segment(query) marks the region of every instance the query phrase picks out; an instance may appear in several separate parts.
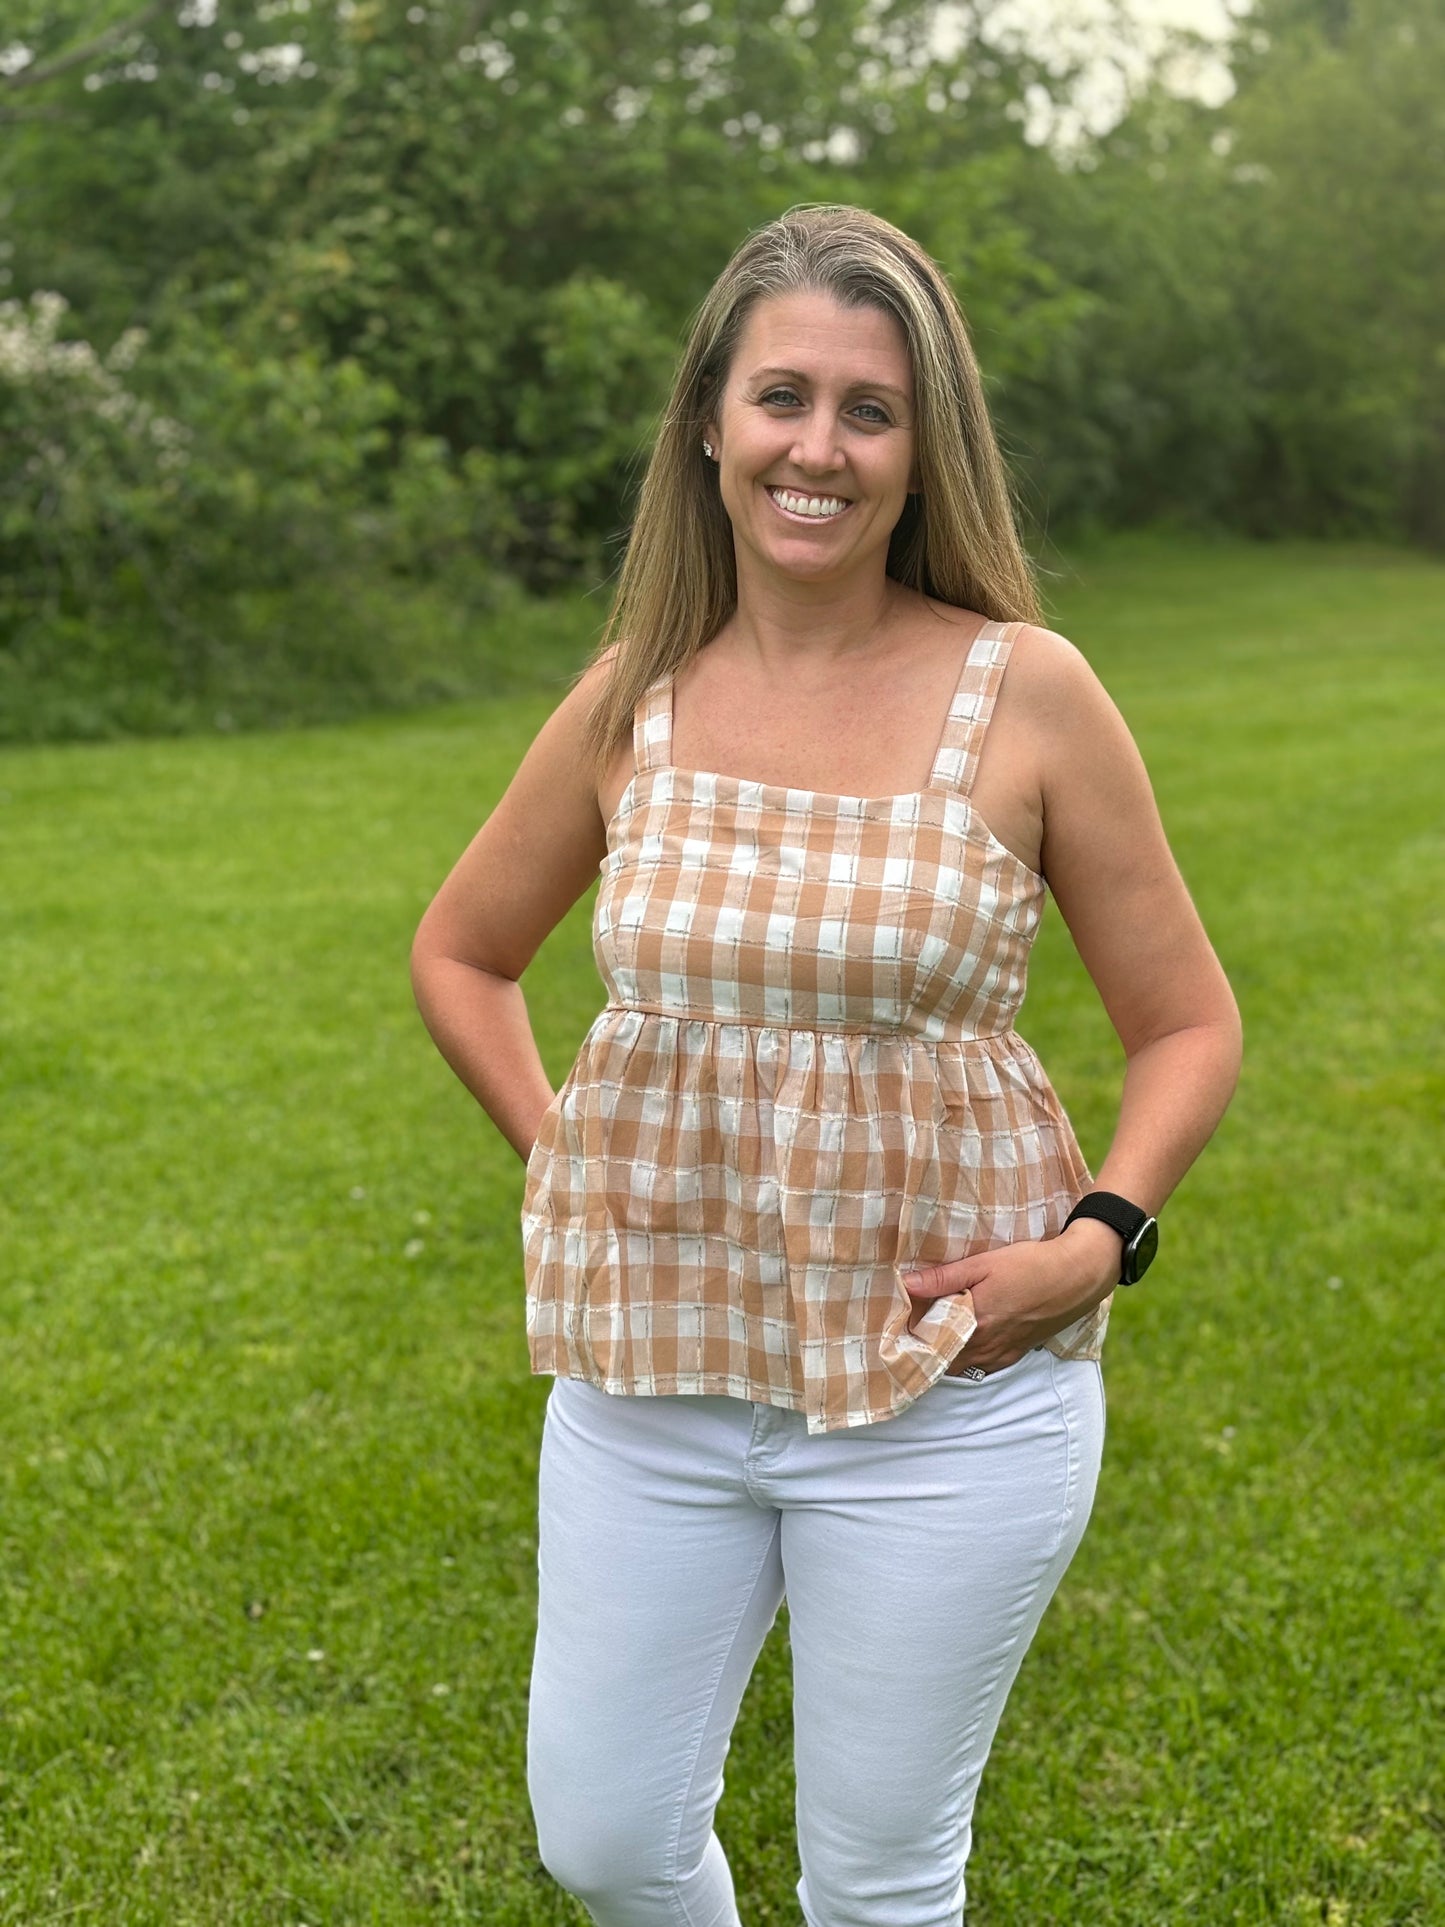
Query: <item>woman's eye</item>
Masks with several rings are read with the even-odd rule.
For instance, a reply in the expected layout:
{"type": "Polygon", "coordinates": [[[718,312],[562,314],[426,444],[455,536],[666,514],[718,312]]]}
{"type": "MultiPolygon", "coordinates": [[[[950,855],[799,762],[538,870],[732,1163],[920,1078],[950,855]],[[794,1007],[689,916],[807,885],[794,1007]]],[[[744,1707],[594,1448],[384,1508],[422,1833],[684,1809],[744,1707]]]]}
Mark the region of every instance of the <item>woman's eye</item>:
{"type": "MultiPolygon", "coordinates": [[[[779,388],[767,392],[759,398],[764,405],[786,407],[798,404],[799,399],[795,391],[785,388],[779,388]]],[[[857,405],[853,412],[860,415],[867,411],[870,424],[891,425],[890,417],[878,404],[865,403],[857,405]]]]}

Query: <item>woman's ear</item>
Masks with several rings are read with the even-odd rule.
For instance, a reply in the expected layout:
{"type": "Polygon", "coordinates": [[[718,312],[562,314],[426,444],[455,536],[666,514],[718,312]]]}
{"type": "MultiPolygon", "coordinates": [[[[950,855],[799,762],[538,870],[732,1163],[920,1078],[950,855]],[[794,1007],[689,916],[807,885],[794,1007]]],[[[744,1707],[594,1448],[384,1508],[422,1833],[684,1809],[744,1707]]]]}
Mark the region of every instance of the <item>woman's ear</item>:
{"type": "Polygon", "coordinates": [[[704,380],[698,399],[707,415],[699,442],[711,460],[716,461],[720,458],[721,440],[718,418],[720,411],[721,393],[716,380],[704,380]]]}

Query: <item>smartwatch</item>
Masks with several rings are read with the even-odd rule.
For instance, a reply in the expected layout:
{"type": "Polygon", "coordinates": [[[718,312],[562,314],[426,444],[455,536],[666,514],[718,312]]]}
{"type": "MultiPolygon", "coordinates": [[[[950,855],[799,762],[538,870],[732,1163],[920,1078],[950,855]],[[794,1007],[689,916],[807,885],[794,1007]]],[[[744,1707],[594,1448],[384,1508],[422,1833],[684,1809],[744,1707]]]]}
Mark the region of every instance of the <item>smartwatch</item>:
{"type": "Polygon", "coordinates": [[[1156,1219],[1136,1205],[1116,1194],[1098,1190],[1085,1195],[1072,1209],[1063,1228],[1081,1218],[1097,1219],[1112,1229],[1124,1240],[1119,1283],[1126,1286],[1137,1283],[1152,1262],[1158,1250],[1158,1229],[1156,1219]]]}

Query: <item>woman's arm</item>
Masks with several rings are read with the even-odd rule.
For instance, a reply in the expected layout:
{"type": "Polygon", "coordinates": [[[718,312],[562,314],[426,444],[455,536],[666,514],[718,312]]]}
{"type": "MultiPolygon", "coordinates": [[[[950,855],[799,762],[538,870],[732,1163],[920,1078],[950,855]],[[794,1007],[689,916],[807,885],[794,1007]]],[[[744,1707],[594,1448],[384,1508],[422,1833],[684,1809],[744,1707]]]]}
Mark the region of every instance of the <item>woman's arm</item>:
{"type": "Polygon", "coordinates": [[[1142,759],[1120,714],[1079,652],[1049,632],[1040,632],[1041,647],[1028,660],[1043,719],[1044,875],[1126,1054],[1120,1117],[1096,1182],[1157,1213],[1207,1143],[1233,1095],[1242,1058],[1238,1007],[1169,849],[1142,759]]]}
{"type": "Polygon", "coordinates": [[[538,733],[506,791],[437,893],[418,927],[411,954],[412,984],[422,1019],[445,1060],[523,1159],[530,1153],[542,1114],[553,1095],[533,1037],[519,978],[544,939],[594,880],[606,849],[606,834],[582,741],[583,726],[606,662],[604,657],[579,680],[538,733]]]}
{"type": "MultiPolygon", "coordinates": [[[[1241,1061],[1241,1029],[1235,1001],[1169,849],[1142,759],[1118,711],[1078,651],[1053,632],[1032,629],[1019,639],[1006,678],[1014,711],[1028,716],[1044,825],[1042,869],[1125,1052],[1126,1068],[1117,1128],[1097,1176],[1097,1188],[1116,1192],[1153,1213],[1163,1205],[1215,1130],[1233,1092],[1241,1061]]],[[[1108,1227],[1085,1219],[1054,1239],[927,1269],[906,1281],[920,1299],[970,1288],[980,1325],[968,1347],[969,1361],[997,1369],[1098,1304],[1118,1280],[1121,1240],[1108,1227]]]]}

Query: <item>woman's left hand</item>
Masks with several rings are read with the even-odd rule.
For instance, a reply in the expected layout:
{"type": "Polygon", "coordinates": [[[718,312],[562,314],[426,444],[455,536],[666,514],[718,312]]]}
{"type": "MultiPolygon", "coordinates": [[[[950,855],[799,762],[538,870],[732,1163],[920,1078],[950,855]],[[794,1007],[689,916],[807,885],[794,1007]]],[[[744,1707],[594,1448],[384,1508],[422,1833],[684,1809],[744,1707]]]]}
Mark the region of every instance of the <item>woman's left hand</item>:
{"type": "Polygon", "coordinates": [[[916,1307],[910,1330],[937,1297],[969,1291],[978,1323],[949,1372],[955,1375],[966,1365],[990,1373],[1004,1369],[1100,1303],[1118,1282],[1121,1246],[1118,1235],[1097,1221],[1079,1220],[1058,1237],[1007,1246],[945,1263],[900,1272],[900,1278],[916,1307]]]}

